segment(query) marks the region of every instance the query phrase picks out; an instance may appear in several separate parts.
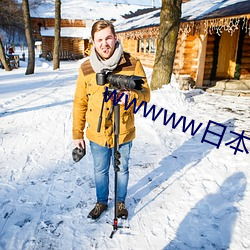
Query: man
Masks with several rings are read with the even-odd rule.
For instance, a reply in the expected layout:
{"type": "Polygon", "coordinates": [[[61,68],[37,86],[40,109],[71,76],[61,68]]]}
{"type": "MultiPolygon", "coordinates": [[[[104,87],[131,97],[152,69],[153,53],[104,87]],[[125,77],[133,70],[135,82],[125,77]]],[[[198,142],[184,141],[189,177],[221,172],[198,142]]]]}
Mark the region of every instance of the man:
{"type": "MultiPolygon", "coordinates": [[[[141,90],[126,90],[125,93],[129,96],[129,100],[137,99],[137,103],[144,101],[148,102],[150,98],[150,91],[146,80],[145,73],[140,62],[124,52],[122,46],[118,40],[115,33],[113,24],[108,21],[100,20],[95,23],[92,27],[91,35],[93,43],[93,49],[89,59],[82,64],[79,70],[73,106],[73,138],[75,146],[85,148],[84,135],[83,131],[87,122],[86,136],[90,142],[90,146],[94,163],[94,170],[97,202],[95,206],[89,213],[88,218],[97,219],[108,207],[109,183],[109,173],[110,163],[114,150],[113,121],[114,115],[111,111],[112,101],[104,102],[103,117],[100,132],[97,132],[98,123],[103,99],[103,94],[105,91],[105,87],[110,85],[101,86],[96,83],[96,73],[100,73],[104,69],[110,70],[114,74],[143,76],[144,83],[141,90]],[[111,113],[111,119],[109,118],[111,113]]],[[[124,111],[124,98],[120,102],[120,120],[119,151],[121,154],[118,176],[117,213],[118,218],[123,217],[127,218],[128,214],[125,204],[125,199],[127,194],[128,178],[129,177],[128,164],[132,142],[135,137],[135,133],[133,107],[124,111]]]]}

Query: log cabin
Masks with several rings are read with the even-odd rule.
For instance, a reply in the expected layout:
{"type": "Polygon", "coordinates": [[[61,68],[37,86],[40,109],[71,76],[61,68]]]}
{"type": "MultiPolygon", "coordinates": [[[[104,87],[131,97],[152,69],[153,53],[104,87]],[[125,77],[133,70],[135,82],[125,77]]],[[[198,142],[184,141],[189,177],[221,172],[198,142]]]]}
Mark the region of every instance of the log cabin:
{"type": "MultiPolygon", "coordinates": [[[[88,51],[90,32],[90,28],[89,28],[92,24],[93,20],[75,20],[61,19],[61,29],[60,52],[60,60],[75,59],[80,59],[87,55],[88,51]]],[[[40,56],[49,60],[52,60],[52,55],[54,43],[54,28],[55,18],[31,18],[33,29],[33,36],[35,41],[41,41],[41,54],[40,56]]]]}
{"type": "MultiPolygon", "coordinates": [[[[250,91],[250,1],[243,0],[233,1],[211,1],[193,0],[182,2],[182,14],[178,37],[173,70],[173,72],[177,78],[187,76],[196,87],[205,88],[214,86],[218,81],[231,79],[246,80],[249,84],[247,88],[250,91]]],[[[160,8],[153,8],[146,11],[138,11],[130,15],[126,16],[124,20],[115,22],[115,25],[119,40],[122,42],[124,49],[141,60],[144,66],[153,67],[159,31],[160,17],[160,8]]]]}
{"type": "MultiPolygon", "coordinates": [[[[127,4],[119,4],[107,2],[72,0],[71,1],[65,0],[61,0],[61,24],[60,59],[78,59],[90,54],[91,45],[90,32],[93,22],[99,19],[107,19],[113,21],[122,17],[121,16],[137,10],[141,8],[147,8],[146,6],[127,4]]],[[[31,19],[34,41],[37,42],[37,41],[41,42],[41,57],[46,58],[51,60],[54,42],[55,4],[51,1],[45,1],[44,3],[31,10],[31,19]]]]}

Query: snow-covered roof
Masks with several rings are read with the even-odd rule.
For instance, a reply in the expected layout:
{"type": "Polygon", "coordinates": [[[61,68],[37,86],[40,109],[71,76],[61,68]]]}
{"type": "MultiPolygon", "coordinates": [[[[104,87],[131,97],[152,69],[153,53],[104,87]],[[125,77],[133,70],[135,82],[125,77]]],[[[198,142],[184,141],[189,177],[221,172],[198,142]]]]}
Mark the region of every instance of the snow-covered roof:
{"type": "MultiPolygon", "coordinates": [[[[181,20],[185,22],[186,21],[193,21],[198,20],[215,18],[228,16],[232,16],[246,14],[250,14],[250,0],[192,0],[182,4],[182,13],[181,20]]],[[[130,18],[122,19],[118,20],[114,23],[117,32],[119,32],[137,29],[145,27],[156,26],[160,24],[160,14],[161,8],[157,8],[148,13],[140,15],[134,15],[130,18]]]]}
{"type": "MultiPolygon", "coordinates": [[[[94,20],[102,18],[110,20],[113,19],[119,19],[122,15],[127,14],[134,12],[139,9],[145,8],[149,8],[150,6],[131,4],[119,4],[107,2],[97,2],[94,0],[61,0],[61,19],[82,20],[94,20]]],[[[52,1],[48,0],[43,4],[38,7],[37,9],[30,9],[31,17],[50,18],[55,18],[55,5],[52,1]]]]}
{"type": "Polygon", "coordinates": [[[130,30],[136,29],[144,27],[156,26],[159,25],[160,21],[160,10],[158,7],[157,9],[149,13],[148,13],[141,15],[136,16],[131,18],[124,19],[120,19],[115,22],[114,23],[116,31],[117,32],[125,31],[130,30]]]}
{"type": "Polygon", "coordinates": [[[245,14],[250,13],[250,1],[248,0],[190,0],[192,1],[182,4],[182,19],[185,21],[189,21],[206,19],[220,17],[231,16],[245,14]]]}
{"type": "MultiPolygon", "coordinates": [[[[61,37],[75,37],[85,39],[89,39],[91,35],[91,28],[77,27],[62,27],[61,30],[61,37]]],[[[42,36],[54,36],[54,30],[56,29],[49,27],[51,28],[41,28],[41,30],[40,31],[42,36]]]]}

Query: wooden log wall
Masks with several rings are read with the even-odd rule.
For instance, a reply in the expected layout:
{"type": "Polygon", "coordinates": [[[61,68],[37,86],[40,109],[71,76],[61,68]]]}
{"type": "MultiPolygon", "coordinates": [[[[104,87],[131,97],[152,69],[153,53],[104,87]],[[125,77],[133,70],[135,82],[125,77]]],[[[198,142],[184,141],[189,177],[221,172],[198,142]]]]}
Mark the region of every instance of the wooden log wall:
{"type": "Polygon", "coordinates": [[[73,39],[71,38],[61,38],[60,51],[68,51],[73,52],[73,39]]]}
{"type": "Polygon", "coordinates": [[[177,75],[178,75],[180,70],[183,68],[183,64],[184,60],[182,51],[184,50],[185,40],[185,36],[181,35],[179,35],[177,41],[175,56],[173,68],[173,73],[177,75]]]}
{"type": "Polygon", "coordinates": [[[185,44],[184,56],[184,60],[183,71],[179,72],[182,74],[186,74],[190,75],[191,78],[194,79],[196,78],[197,66],[197,60],[199,52],[198,39],[198,37],[194,35],[190,35],[188,36],[187,36],[185,44]]]}
{"type": "Polygon", "coordinates": [[[149,68],[153,68],[154,64],[155,56],[155,54],[146,53],[144,54],[136,53],[134,56],[139,59],[144,66],[149,68]]]}
{"type": "Polygon", "coordinates": [[[197,42],[198,37],[194,35],[186,35],[188,36],[179,35],[178,37],[176,51],[173,70],[173,73],[177,75],[177,76],[184,75],[189,75],[192,79],[196,79],[197,67],[197,60],[199,51],[198,40],[197,42]]]}
{"type": "MultiPolygon", "coordinates": [[[[34,29],[39,29],[39,27],[47,28],[50,27],[54,27],[55,22],[54,18],[31,18],[32,25],[34,29]]],[[[61,22],[61,27],[86,27],[86,21],[84,20],[78,20],[62,19],[61,22]]]]}
{"type": "Polygon", "coordinates": [[[250,79],[250,36],[246,34],[244,37],[244,39],[242,49],[242,55],[240,69],[240,79],[250,79]]]}
{"type": "MultiPolygon", "coordinates": [[[[140,60],[142,64],[146,67],[152,68],[154,64],[155,54],[156,53],[151,53],[144,51],[145,52],[139,51],[138,52],[139,40],[131,39],[126,39],[120,38],[120,42],[122,43],[124,51],[131,53],[131,55],[140,60]]],[[[145,41],[142,39],[141,39],[141,40],[145,41]]]]}
{"type": "MultiPolygon", "coordinates": [[[[88,40],[84,40],[76,38],[61,38],[60,52],[61,51],[68,51],[74,54],[77,58],[81,58],[84,56],[84,52],[85,50],[88,46],[88,40]]],[[[48,53],[53,51],[54,41],[54,37],[42,37],[42,57],[45,59],[48,53]]]]}
{"type": "Polygon", "coordinates": [[[121,41],[122,42],[124,51],[128,52],[132,54],[135,54],[136,52],[137,44],[137,40],[131,39],[129,40],[124,40],[123,42],[121,41]]]}
{"type": "Polygon", "coordinates": [[[53,51],[53,47],[54,39],[53,37],[42,37],[42,57],[45,58],[46,58],[46,57],[48,53],[49,52],[53,51]]]}
{"type": "MultiPolygon", "coordinates": [[[[194,80],[196,78],[197,66],[197,59],[199,50],[197,41],[198,37],[194,35],[183,36],[183,34],[179,34],[177,42],[177,46],[173,69],[173,73],[179,75],[189,74],[194,80]]],[[[145,67],[153,68],[154,64],[156,47],[154,53],[151,53],[145,50],[138,49],[138,45],[140,48],[140,43],[144,43],[144,48],[147,38],[151,42],[152,37],[149,38],[145,37],[134,39],[126,39],[126,37],[120,36],[120,40],[123,45],[124,50],[130,53],[135,57],[139,59],[145,67]]],[[[155,37],[155,48],[157,44],[157,39],[155,37]]]]}
{"type": "Polygon", "coordinates": [[[204,76],[203,80],[208,83],[205,85],[209,85],[209,83],[212,71],[213,65],[214,50],[215,44],[215,34],[212,35],[208,34],[207,41],[206,57],[205,62],[204,72],[204,76]]]}
{"type": "Polygon", "coordinates": [[[82,39],[74,38],[73,41],[73,50],[72,50],[74,54],[74,55],[78,55],[78,56],[82,55],[83,56],[85,51],[88,47],[89,41],[87,39],[83,40],[82,39]]]}

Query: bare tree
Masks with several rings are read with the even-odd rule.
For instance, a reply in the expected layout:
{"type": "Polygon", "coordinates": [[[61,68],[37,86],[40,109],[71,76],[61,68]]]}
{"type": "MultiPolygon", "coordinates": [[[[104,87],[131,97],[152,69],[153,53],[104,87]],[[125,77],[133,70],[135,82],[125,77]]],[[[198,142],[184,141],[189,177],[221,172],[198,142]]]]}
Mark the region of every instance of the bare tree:
{"type": "Polygon", "coordinates": [[[60,37],[61,19],[61,0],[55,0],[55,25],[54,40],[53,57],[53,70],[60,68],[59,47],[60,49],[60,37]]]}
{"type": "Polygon", "coordinates": [[[46,4],[46,0],[29,0],[29,3],[30,9],[35,9],[44,4],[46,4]]]}
{"type": "Polygon", "coordinates": [[[23,18],[21,4],[16,0],[0,0],[0,28],[4,30],[8,35],[10,38],[14,38],[10,36],[16,33],[20,33],[20,32],[23,28],[23,18]]]}
{"type": "Polygon", "coordinates": [[[2,65],[5,69],[6,71],[10,71],[11,69],[6,58],[6,54],[4,47],[4,43],[14,43],[14,38],[16,34],[21,34],[23,29],[22,23],[23,25],[22,12],[21,5],[15,0],[0,0],[0,29],[2,29],[4,35],[2,37],[0,34],[0,60],[2,65]]]}
{"type": "Polygon", "coordinates": [[[24,21],[25,34],[28,47],[28,63],[25,75],[33,74],[34,73],[35,63],[35,54],[34,43],[32,35],[31,23],[30,18],[29,1],[27,0],[22,0],[22,4],[24,21]]]}
{"type": "Polygon", "coordinates": [[[151,84],[150,85],[152,90],[159,88],[164,84],[170,83],[174,60],[179,28],[181,13],[181,6],[182,0],[162,0],[162,5],[160,17],[160,27],[156,55],[153,71],[151,84]]]}
{"type": "Polygon", "coordinates": [[[11,69],[6,59],[5,51],[4,50],[4,45],[3,47],[1,36],[0,38],[0,59],[1,63],[6,71],[10,71],[11,69]]]}

